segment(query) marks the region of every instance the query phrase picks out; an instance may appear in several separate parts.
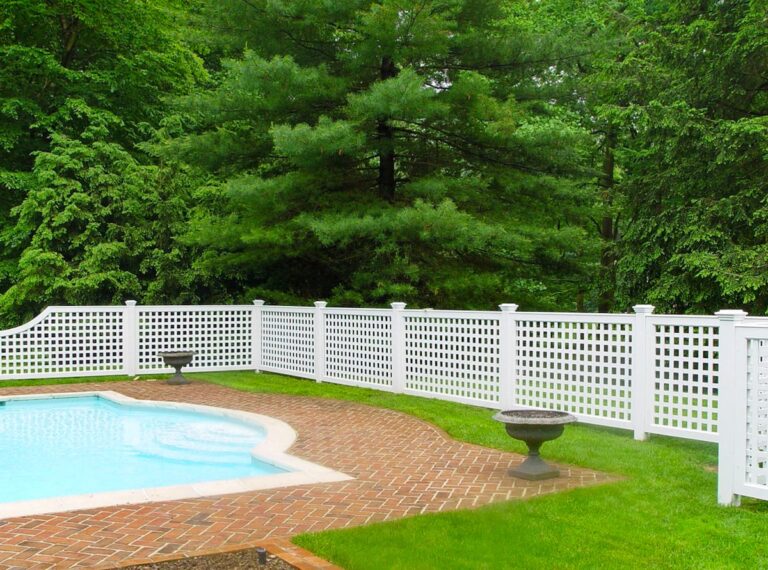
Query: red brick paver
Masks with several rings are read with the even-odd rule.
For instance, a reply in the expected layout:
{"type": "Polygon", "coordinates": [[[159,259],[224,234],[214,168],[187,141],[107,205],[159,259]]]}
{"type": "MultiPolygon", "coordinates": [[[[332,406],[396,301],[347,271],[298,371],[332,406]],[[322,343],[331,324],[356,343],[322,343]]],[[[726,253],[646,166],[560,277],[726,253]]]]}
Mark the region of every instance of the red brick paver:
{"type": "Polygon", "coordinates": [[[2,395],[29,393],[113,390],[134,398],[179,401],[240,409],[276,417],[290,424],[300,434],[290,453],[355,477],[352,481],[301,486],[196,499],[160,502],[0,520],[0,568],[69,568],[122,566],[127,560],[164,558],[172,554],[189,554],[237,545],[251,545],[259,539],[275,540],[303,532],[359,525],[429,512],[476,507],[493,502],[533,496],[613,480],[611,476],[584,469],[562,466],[562,477],[544,482],[525,482],[508,477],[507,470],[523,461],[521,456],[454,441],[437,428],[405,414],[342,401],[268,394],[252,394],[204,383],[171,387],[159,382],[128,382],[0,389],[2,395]]]}

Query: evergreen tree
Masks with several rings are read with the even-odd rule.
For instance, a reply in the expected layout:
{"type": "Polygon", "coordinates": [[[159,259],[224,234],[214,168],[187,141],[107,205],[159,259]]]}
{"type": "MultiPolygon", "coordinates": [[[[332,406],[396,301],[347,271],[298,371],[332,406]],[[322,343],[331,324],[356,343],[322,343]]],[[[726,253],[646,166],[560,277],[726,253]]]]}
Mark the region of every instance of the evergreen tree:
{"type": "Polygon", "coordinates": [[[246,48],[241,58],[224,59],[218,87],[185,100],[181,109],[188,134],[169,138],[161,152],[167,157],[180,158],[208,168],[222,181],[200,193],[204,206],[199,211],[187,239],[208,249],[199,264],[200,271],[274,301],[307,300],[324,297],[337,304],[380,304],[397,299],[415,304],[457,307],[491,307],[502,301],[516,301],[530,308],[576,308],[576,294],[592,278],[597,242],[583,227],[595,204],[583,167],[592,142],[573,114],[550,103],[545,87],[556,83],[551,71],[552,48],[534,29],[528,14],[509,13],[504,2],[384,0],[377,2],[273,2],[252,0],[230,3],[233,9],[217,10],[212,26],[224,30],[221,52],[233,53],[237,40],[246,48]]]}
{"type": "MultiPolygon", "coordinates": [[[[206,76],[200,61],[181,41],[173,18],[180,6],[173,0],[153,2],[101,2],[94,0],[6,0],[0,6],[0,286],[7,289],[0,299],[0,317],[9,323],[32,316],[49,303],[102,303],[157,296],[156,270],[162,265],[158,249],[173,257],[175,251],[164,231],[150,230],[164,225],[162,199],[177,182],[167,182],[171,169],[162,174],[144,164],[147,159],[136,147],[163,118],[165,96],[188,92],[192,85],[206,76]]],[[[169,288],[166,294],[171,297],[180,289],[169,288]]]]}
{"type": "Polygon", "coordinates": [[[685,1],[649,5],[630,33],[635,48],[613,66],[612,78],[621,97],[614,97],[604,107],[632,136],[626,139],[621,158],[625,173],[622,185],[627,202],[619,268],[619,294],[623,307],[639,301],[656,304],[663,311],[711,312],[726,307],[743,307],[757,314],[768,310],[768,111],[768,28],[765,24],[766,1],[731,1],[705,2],[685,1]]]}

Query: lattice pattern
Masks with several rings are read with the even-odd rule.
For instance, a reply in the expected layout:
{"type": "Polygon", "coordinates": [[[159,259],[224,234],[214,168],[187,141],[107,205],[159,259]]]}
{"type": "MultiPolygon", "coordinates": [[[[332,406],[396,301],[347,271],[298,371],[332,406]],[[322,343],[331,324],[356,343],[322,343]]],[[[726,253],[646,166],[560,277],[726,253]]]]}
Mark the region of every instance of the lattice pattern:
{"type": "Polygon", "coordinates": [[[495,404],[500,401],[500,365],[499,360],[500,338],[499,318],[426,316],[406,315],[405,320],[405,389],[444,399],[465,400],[495,404]]]}
{"type": "Polygon", "coordinates": [[[668,431],[677,429],[711,433],[717,433],[718,381],[718,338],[719,330],[718,326],[670,325],[655,325],[654,344],[654,375],[652,424],[668,431]]]}
{"type": "Polygon", "coordinates": [[[315,372],[314,359],[315,355],[314,344],[315,333],[314,320],[314,311],[310,309],[306,310],[298,309],[287,311],[276,311],[265,308],[262,314],[262,369],[304,376],[312,376],[315,372]]]}
{"type": "Polygon", "coordinates": [[[751,484],[768,486],[768,340],[759,340],[755,339],[749,341],[747,373],[747,403],[746,420],[747,424],[746,435],[746,482],[751,484]]]}
{"type": "Polygon", "coordinates": [[[143,372],[158,371],[168,371],[156,353],[163,351],[192,350],[197,352],[192,362],[185,370],[224,370],[249,369],[252,365],[252,309],[248,307],[213,307],[209,308],[181,307],[140,307],[138,311],[138,352],[139,370],[143,372]]]}
{"type": "Polygon", "coordinates": [[[329,381],[339,381],[374,387],[390,387],[392,383],[392,319],[391,315],[373,314],[363,312],[351,313],[342,313],[328,312],[325,316],[325,364],[326,376],[329,381]]]}
{"type": "Polygon", "coordinates": [[[631,421],[632,363],[631,347],[633,326],[629,323],[608,322],[532,320],[517,320],[517,354],[516,365],[517,387],[517,403],[522,406],[555,409],[619,423],[631,421]]]}
{"type": "Polygon", "coordinates": [[[21,327],[5,332],[0,338],[0,377],[22,378],[89,375],[104,372],[120,372],[123,368],[123,345],[122,330],[123,316],[120,308],[88,309],[50,309],[43,313],[39,319],[21,327]]]}

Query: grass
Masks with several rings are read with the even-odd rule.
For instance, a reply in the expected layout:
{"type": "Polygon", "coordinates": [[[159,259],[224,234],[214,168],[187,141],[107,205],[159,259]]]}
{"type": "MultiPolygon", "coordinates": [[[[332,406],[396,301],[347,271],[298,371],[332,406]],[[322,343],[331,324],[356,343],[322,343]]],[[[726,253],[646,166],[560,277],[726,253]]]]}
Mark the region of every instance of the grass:
{"type": "MultiPolygon", "coordinates": [[[[294,542],[349,570],[526,568],[530,569],[623,568],[768,569],[768,503],[748,501],[739,509],[718,507],[716,501],[717,445],[655,436],[648,442],[635,442],[627,431],[578,425],[568,427],[563,438],[544,446],[547,458],[623,475],[627,478],[618,483],[489,506],[474,510],[427,515],[351,529],[299,535],[294,542]]],[[[189,374],[193,377],[244,391],[288,394],[340,399],[407,412],[438,425],[456,439],[504,450],[523,452],[523,446],[511,440],[491,418],[489,410],[445,402],[265,374],[243,373],[189,374]]]]}
{"type": "MultiPolygon", "coordinates": [[[[4,380],[0,382],[0,387],[7,388],[27,386],[51,386],[78,383],[116,382],[123,382],[130,379],[124,375],[118,376],[82,377],[65,378],[61,379],[17,380],[4,380]]],[[[158,378],[161,376],[153,376],[153,378],[158,378]]]]}

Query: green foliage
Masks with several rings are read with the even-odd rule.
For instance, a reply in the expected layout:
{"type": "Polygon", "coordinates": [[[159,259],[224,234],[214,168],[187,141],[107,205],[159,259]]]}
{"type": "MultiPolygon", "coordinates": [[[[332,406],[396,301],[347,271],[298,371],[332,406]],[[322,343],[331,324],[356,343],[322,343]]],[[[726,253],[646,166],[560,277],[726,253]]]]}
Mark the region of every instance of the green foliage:
{"type": "Polygon", "coordinates": [[[178,188],[187,175],[182,171],[171,172],[141,164],[119,144],[105,140],[108,128],[88,128],[79,138],[58,134],[52,136],[50,151],[37,153],[31,181],[25,200],[13,212],[18,218],[15,234],[25,236],[27,245],[20,257],[15,282],[0,298],[0,311],[7,316],[18,315],[29,319],[43,306],[50,304],[120,304],[131,297],[147,301],[183,298],[184,278],[174,265],[184,258],[184,253],[173,242],[173,236],[184,222],[185,205],[178,188]]]}
{"type": "Polygon", "coordinates": [[[183,174],[175,182],[162,177],[178,171],[167,165],[164,171],[142,165],[147,159],[137,148],[163,116],[166,96],[183,93],[207,76],[198,57],[179,40],[172,22],[183,5],[173,0],[158,2],[99,2],[91,0],[7,0],[0,5],[0,283],[7,289],[0,300],[0,316],[6,323],[29,317],[49,303],[90,303],[123,301],[125,295],[173,298],[180,288],[155,281],[155,272],[163,263],[148,243],[160,244],[170,258],[179,255],[163,229],[163,210],[175,210],[172,216],[180,221],[185,217],[178,203],[183,174]]]}
{"type": "Polygon", "coordinates": [[[710,312],[725,307],[743,307],[756,314],[768,311],[768,248],[766,219],[768,167],[768,90],[768,29],[765,24],[766,3],[729,1],[716,3],[685,1],[651,9],[632,31],[637,47],[612,70],[627,103],[611,102],[605,108],[634,135],[627,140],[622,159],[626,174],[622,184],[627,203],[619,269],[619,293],[625,305],[641,300],[653,303],[666,311],[710,312]]]}
{"type": "Polygon", "coordinates": [[[336,304],[377,305],[401,299],[413,306],[487,308],[510,300],[530,309],[626,310],[635,302],[651,302],[662,311],[709,312],[730,305],[758,313],[768,312],[768,235],[766,200],[768,33],[765,2],[510,0],[392,0],[362,1],[178,0],[99,2],[92,0],[7,0],[0,5],[0,292],[0,321],[17,323],[50,303],[117,303],[127,296],[156,301],[225,301],[258,295],[271,302],[302,303],[323,297],[336,304]]]}
{"type": "Polygon", "coordinates": [[[239,29],[260,28],[264,36],[243,32],[240,45],[248,45],[241,59],[223,59],[221,79],[214,88],[182,100],[179,109],[186,133],[169,137],[157,151],[163,156],[192,161],[218,177],[225,201],[199,208],[186,240],[208,250],[196,267],[212,279],[236,276],[241,288],[250,287],[272,301],[279,290],[298,300],[328,298],[332,303],[377,305],[398,299],[420,306],[487,307],[512,299],[533,308],[576,307],[576,292],[588,289],[597,243],[583,227],[595,201],[582,188],[591,141],[574,116],[539,98],[520,102],[494,64],[498,58],[521,65],[531,74],[547,69],[546,63],[526,64],[520,52],[540,49],[532,36],[526,45],[501,46],[512,27],[500,2],[479,6],[476,2],[388,0],[371,4],[352,2],[287,4],[249,1],[250,11],[238,11],[239,29]]]}

